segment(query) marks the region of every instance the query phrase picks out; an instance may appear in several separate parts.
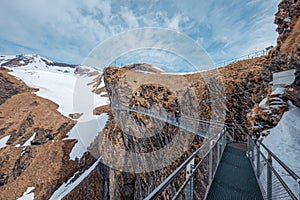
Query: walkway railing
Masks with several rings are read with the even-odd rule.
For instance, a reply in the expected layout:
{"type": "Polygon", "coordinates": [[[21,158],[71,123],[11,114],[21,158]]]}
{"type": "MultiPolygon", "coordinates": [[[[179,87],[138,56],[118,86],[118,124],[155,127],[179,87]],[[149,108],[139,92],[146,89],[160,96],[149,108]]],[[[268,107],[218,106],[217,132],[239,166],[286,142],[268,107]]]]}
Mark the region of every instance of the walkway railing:
{"type": "MultiPolygon", "coordinates": [[[[300,177],[297,175],[287,166],[273,153],[262,143],[258,141],[255,141],[249,137],[248,144],[248,148],[247,153],[255,173],[263,195],[265,199],[269,200],[274,199],[282,199],[286,200],[289,199],[296,200],[298,195],[298,199],[300,199],[300,177]]],[[[298,160],[294,162],[299,162],[298,160]]]]}
{"type": "Polygon", "coordinates": [[[197,150],[187,159],[168,177],[155,189],[146,197],[146,200],[150,200],[159,198],[168,199],[203,199],[206,197],[220,161],[224,150],[226,145],[226,131],[224,128],[221,133],[218,134],[207,140],[208,141],[197,150]],[[180,188],[176,191],[175,188],[180,188]]]}
{"type": "Polygon", "coordinates": [[[215,67],[219,67],[224,66],[233,62],[239,61],[243,60],[248,59],[259,57],[265,55],[267,55],[268,51],[269,50],[258,50],[260,51],[256,51],[252,53],[250,53],[246,55],[240,56],[235,58],[220,62],[216,64],[215,63],[215,67]]]}
{"type": "Polygon", "coordinates": [[[169,113],[165,112],[160,112],[160,110],[152,110],[144,108],[137,108],[139,109],[129,107],[127,106],[112,106],[111,108],[115,110],[117,110],[121,112],[133,112],[142,114],[151,117],[178,127],[198,135],[205,138],[209,138],[210,137],[208,132],[210,127],[215,127],[218,129],[216,130],[221,130],[224,124],[211,121],[203,120],[190,117],[183,115],[182,114],[178,121],[175,119],[174,115],[170,115],[169,113]]]}

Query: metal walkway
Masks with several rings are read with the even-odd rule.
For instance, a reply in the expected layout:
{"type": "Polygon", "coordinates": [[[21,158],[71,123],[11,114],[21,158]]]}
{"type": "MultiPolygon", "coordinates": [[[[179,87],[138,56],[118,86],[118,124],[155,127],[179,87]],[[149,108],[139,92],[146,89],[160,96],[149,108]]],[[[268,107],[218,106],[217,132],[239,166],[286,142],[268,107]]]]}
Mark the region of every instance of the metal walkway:
{"type": "Polygon", "coordinates": [[[145,198],[146,200],[163,199],[182,200],[180,199],[190,200],[207,199],[238,200],[243,199],[248,200],[262,199],[271,200],[275,199],[290,200],[295,200],[300,199],[300,178],[262,143],[252,139],[249,135],[247,144],[235,141],[235,136],[233,132],[232,140],[228,141],[226,136],[230,136],[227,126],[220,133],[208,139],[207,142],[198,149],[189,157],[171,174],[145,198]],[[290,179],[288,183],[286,181],[288,177],[290,179]]]}
{"type": "Polygon", "coordinates": [[[248,200],[258,200],[263,199],[259,186],[250,162],[246,155],[246,144],[232,143],[227,145],[224,151],[223,156],[221,160],[218,168],[207,197],[208,200],[212,199],[214,200],[223,199],[232,199],[241,200],[239,199],[248,200]]]}

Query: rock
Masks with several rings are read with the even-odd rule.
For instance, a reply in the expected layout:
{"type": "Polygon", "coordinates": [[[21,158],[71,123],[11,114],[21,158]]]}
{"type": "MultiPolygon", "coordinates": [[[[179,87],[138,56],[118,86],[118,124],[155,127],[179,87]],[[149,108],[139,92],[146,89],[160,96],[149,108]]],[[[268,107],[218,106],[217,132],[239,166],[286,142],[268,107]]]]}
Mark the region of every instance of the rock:
{"type": "Polygon", "coordinates": [[[73,113],[68,115],[70,116],[68,117],[71,117],[73,119],[78,119],[84,114],[82,113],[73,113]]]}
{"type": "Polygon", "coordinates": [[[35,138],[31,141],[31,145],[40,145],[45,143],[49,140],[53,140],[52,130],[46,129],[45,131],[43,128],[39,129],[35,128],[37,129],[34,129],[35,134],[36,132],[35,138]]]}

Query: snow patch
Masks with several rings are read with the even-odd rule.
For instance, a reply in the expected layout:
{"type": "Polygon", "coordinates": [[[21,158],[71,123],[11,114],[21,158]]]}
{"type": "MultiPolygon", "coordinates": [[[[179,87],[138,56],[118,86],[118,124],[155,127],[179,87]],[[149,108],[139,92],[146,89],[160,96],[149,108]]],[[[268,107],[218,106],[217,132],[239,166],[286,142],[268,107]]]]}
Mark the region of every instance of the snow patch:
{"type": "Polygon", "coordinates": [[[70,158],[71,160],[75,160],[77,156],[80,159],[87,150],[87,149],[94,140],[99,133],[100,132],[101,132],[105,125],[108,119],[108,115],[106,114],[101,114],[100,116],[94,119],[89,121],[81,122],[79,121],[71,130],[68,134],[68,138],[65,138],[65,140],[74,139],[78,140],[77,141],[77,142],[70,153],[70,158]]]}
{"type": "Polygon", "coordinates": [[[51,100],[59,105],[58,111],[64,115],[68,117],[68,114],[73,112],[73,92],[76,78],[68,74],[52,72],[47,71],[35,70],[27,70],[15,68],[10,74],[15,76],[25,82],[28,86],[40,89],[35,93],[39,96],[51,100]]]}
{"type": "Polygon", "coordinates": [[[35,133],[21,146],[30,146],[31,145],[31,141],[35,138],[36,133],[35,133]]]}
{"type": "Polygon", "coordinates": [[[8,135],[0,139],[0,149],[5,147],[9,145],[6,145],[7,142],[10,137],[10,135],[8,135]]]}
{"type": "Polygon", "coordinates": [[[27,192],[24,192],[22,197],[21,197],[16,200],[34,200],[34,193],[31,191],[35,189],[35,187],[28,187],[26,191],[27,192]]]}
{"type": "Polygon", "coordinates": [[[20,155],[21,158],[25,153],[26,151],[25,150],[25,146],[22,150],[21,154],[20,155]]]}
{"type": "Polygon", "coordinates": [[[263,107],[261,108],[265,107],[266,101],[267,103],[267,98],[265,98],[259,103],[259,107],[263,107]]]}
{"type": "Polygon", "coordinates": [[[96,168],[100,161],[102,157],[100,157],[94,164],[81,175],[73,182],[72,183],[73,179],[78,172],[77,172],[65,183],[60,186],[53,194],[50,198],[50,200],[59,200],[66,196],[69,193],[78,185],[96,168]]]}
{"type": "Polygon", "coordinates": [[[99,85],[97,89],[105,87],[104,78],[103,76],[102,76],[100,85],[99,85]]]}
{"type": "MultiPolygon", "coordinates": [[[[263,141],[264,144],[276,155],[290,168],[297,174],[300,175],[300,164],[299,160],[300,150],[300,128],[299,124],[300,120],[300,109],[288,101],[290,109],[283,114],[282,118],[279,122],[276,127],[270,129],[270,133],[263,141]]],[[[293,191],[297,190],[298,186],[297,184],[293,184],[290,180],[285,178],[288,176],[282,176],[287,182],[290,187],[291,187],[293,191]]],[[[282,173],[281,169],[277,169],[282,173]]]]}
{"type": "Polygon", "coordinates": [[[277,94],[282,94],[283,96],[285,88],[283,87],[279,87],[277,88],[271,93],[272,95],[277,94]]]}

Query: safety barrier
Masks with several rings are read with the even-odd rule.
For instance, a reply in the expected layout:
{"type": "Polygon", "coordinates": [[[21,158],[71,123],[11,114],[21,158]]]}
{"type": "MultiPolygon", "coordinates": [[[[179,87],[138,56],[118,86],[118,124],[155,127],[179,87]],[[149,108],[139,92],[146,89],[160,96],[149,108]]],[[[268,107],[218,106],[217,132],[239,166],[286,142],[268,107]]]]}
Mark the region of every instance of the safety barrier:
{"type": "Polygon", "coordinates": [[[300,177],[297,175],[287,166],[271,151],[262,143],[249,137],[248,144],[247,154],[249,158],[251,163],[262,192],[264,199],[270,200],[275,199],[282,199],[287,200],[289,199],[296,200],[298,195],[298,199],[300,199],[300,177]]]}
{"type": "Polygon", "coordinates": [[[256,51],[252,53],[234,58],[224,61],[220,62],[214,65],[216,66],[213,67],[217,67],[226,66],[228,64],[229,64],[233,62],[239,61],[247,59],[250,59],[262,56],[267,54],[268,52],[268,50],[258,50],[260,51],[256,51]]]}
{"type": "Polygon", "coordinates": [[[225,127],[220,133],[214,136],[209,139],[197,150],[187,159],[169,176],[155,189],[145,198],[146,200],[159,199],[186,199],[190,200],[195,199],[204,199],[208,192],[214,176],[224,151],[226,144],[226,132],[225,127]]]}

